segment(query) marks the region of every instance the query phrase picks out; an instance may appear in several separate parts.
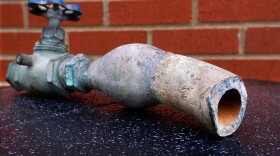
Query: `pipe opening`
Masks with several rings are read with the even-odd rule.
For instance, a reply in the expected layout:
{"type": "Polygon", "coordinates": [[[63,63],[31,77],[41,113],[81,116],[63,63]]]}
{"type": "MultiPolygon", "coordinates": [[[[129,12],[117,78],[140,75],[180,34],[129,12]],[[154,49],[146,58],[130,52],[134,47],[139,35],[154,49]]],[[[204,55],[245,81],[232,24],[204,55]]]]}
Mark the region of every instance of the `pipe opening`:
{"type": "Polygon", "coordinates": [[[227,126],[231,124],[237,118],[240,111],[241,105],[241,98],[239,93],[238,90],[234,89],[233,89],[226,91],[219,102],[218,107],[218,119],[219,123],[227,126]]]}

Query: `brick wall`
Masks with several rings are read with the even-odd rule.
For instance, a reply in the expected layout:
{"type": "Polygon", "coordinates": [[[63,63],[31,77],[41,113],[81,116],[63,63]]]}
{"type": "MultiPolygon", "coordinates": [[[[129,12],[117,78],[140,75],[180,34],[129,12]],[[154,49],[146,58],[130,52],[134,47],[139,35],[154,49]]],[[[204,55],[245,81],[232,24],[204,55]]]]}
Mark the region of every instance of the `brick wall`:
{"type": "MultiPolygon", "coordinates": [[[[71,2],[80,5],[84,11],[80,22],[64,22],[63,25],[67,33],[65,42],[70,45],[70,51],[75,54],[80,53],[85,53],[95,57],[99,57],[112,49],[124,44],[131,43],[144,43],[156,46],[164,50],[201,59],[229,70],[239,75],[244,78],[275,81],[280,82],[280,0],[165,0],[70,0],[66,1],[67,3],[71,2]]],[[[15,58],[15,55],[20,52],[31,54],[34,42],[40,38],[41,26],[45,26],[47,22],[44,18],[35,16],[28,13],[27,0],[1,0],[0,5],[0,85],[5,85],[5,74],[8,63],[15,58]]]]}

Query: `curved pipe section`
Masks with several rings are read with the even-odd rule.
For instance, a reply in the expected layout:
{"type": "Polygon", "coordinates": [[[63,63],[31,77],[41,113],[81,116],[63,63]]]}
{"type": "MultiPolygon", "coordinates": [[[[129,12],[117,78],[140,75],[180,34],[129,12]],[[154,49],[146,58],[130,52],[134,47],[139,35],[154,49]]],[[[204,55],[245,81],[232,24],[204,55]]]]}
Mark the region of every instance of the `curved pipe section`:
{"type": "Polygon", "coordinates": [[[89,80],[89,85],[93,88],[100,90],[118,102],[123,104],[128,107],[137,108],[143,108],[150,107],[159,103],[165,103],[189,114],[200,121],[210,130],[220,136],[226,136],[232,134],[239,126],[243,118],[246,106],[247,98],[246,90],[243,82],[237,75],[215,66],[192,58],[165,52],[157,48],[148,45],[138,44],[128,44],[115,49],[100,59],[91,63],[85,74],[89,80]]]}

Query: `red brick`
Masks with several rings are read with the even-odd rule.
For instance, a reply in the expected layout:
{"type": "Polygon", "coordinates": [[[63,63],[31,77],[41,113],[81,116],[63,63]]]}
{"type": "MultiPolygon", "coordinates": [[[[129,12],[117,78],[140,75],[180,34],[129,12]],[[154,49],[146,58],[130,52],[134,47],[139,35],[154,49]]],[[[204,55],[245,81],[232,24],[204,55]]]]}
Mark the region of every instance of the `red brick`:
{"type": "MultiPolygon", "coordinates": [[[[74,21],[76,22],[70,21],[66,21],[62,22],[62,26],[87,26],[102,25],[103,23],[103,5],[102,1],[96,1],[92,2],[71,2],[71,3],[79,5],[82,9],[83,15],[82,13],[80,21],[74,21]]],[[[29,25],[32,26],[36,27],[40,26],[46,26],[47,24],[47,19],[41,16],[37,16],[30,13],[29,14],[29,25]]]]}
{"type": "Polygon", "coordinates": [[[135,24],[165,24],[190,23],[191,19],[191,15],[192,5],[191,0],[148,0],[142,1],[144,0],[124,1],[119,0],[115,1],[111,1],[109,4],[110,20],[110,24],[114,25],[123,24],[128,24],[126,25],[135,24]]]}
{"type": "Polygon", "coordinates": [[[230,22],[253,21],[263,21],[280,20],[280,1],[278,0],[199,0],[199,6],[198,4],[199,14],[198,12],[199,18],[198,16],[199,21],[204,22],[230,22]]]}
{"type": "Polygon", "coordinates": [[[92,32],[73,32],[69,34],[69,39],[70,49],[72,53],[76,53],[97,54],[104,54],[110,51],[115,48],[124,44],[135,43],[146,43],[147,41],[147,33],[144,31],[94,31],[92,32]]]}
{"type": "Polygon", "coordinates": [[[159,30],[153,32],[153,44],[158,47],[166,51],[171,51],[169,52],[184,54],[231,54],[238,53],[238,30],[234,29],[193,29],[191,30],[159,30]]]}
{"type": "Polygon", "coordinates": [[[252,29],[248,29],[246,33],[246,53],[280,53],[280,38],[279,40],[280,32],[280,28],[250,28],[252,29]]]}
{"type": "Polygon", "coordinates": [[[251,79],[262,80],[266,80],[280,82],[280,71],[279,73],[280,65],[280,60],[205,60],[208,62],[228,70],[242,77],[242,78],[251,79]]]}
{"type": "Polygon", "coordinates": [[[33,50],[33,47],[35,43],[35,41],[39,40],[41,35],[40,34],[40,33],[14,32],[3,32],[1,33],[0,34],[0,54],[11,54],[24,53],[31,54],[33,50]]]}
{"type": "Polygon", "coordinates": [[[0,81],[5,81],[6,78],[6,74],[8,66],[9,63],[13,61],[11,60],[0,60],[0,81]]]}
{"type": "Polygon", "coordinates": [[[21,4],[0,4],[0,27],[22,27],[23,25],[23,14],[21,4]]]}

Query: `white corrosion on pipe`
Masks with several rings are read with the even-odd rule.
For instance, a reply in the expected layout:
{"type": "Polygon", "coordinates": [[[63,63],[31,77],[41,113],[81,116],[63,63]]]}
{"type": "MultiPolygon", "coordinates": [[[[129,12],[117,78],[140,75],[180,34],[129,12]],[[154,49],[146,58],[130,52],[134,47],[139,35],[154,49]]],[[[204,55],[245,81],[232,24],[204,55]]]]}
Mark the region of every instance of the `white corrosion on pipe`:
{"type": "Polygon", "coordinates": [[[89,81],[87,84],[91,87],[102,91],[116,101],[123,104],[128,107],[137,108],[145,108],[153,106],[160,103],[165,103],[182,111],[187,113],[197,119],[211,131],[221,136],[227,136],[235,132],[241,123],[244,116],[247,100],[247,93],[243,82],[240,77],[230,72],[205,62],[185,56],[165,52],[152,46],[141,44],[129,44],[117,48],[113,50],[100,59],[91,63],[85,75],[89,81]]]}

